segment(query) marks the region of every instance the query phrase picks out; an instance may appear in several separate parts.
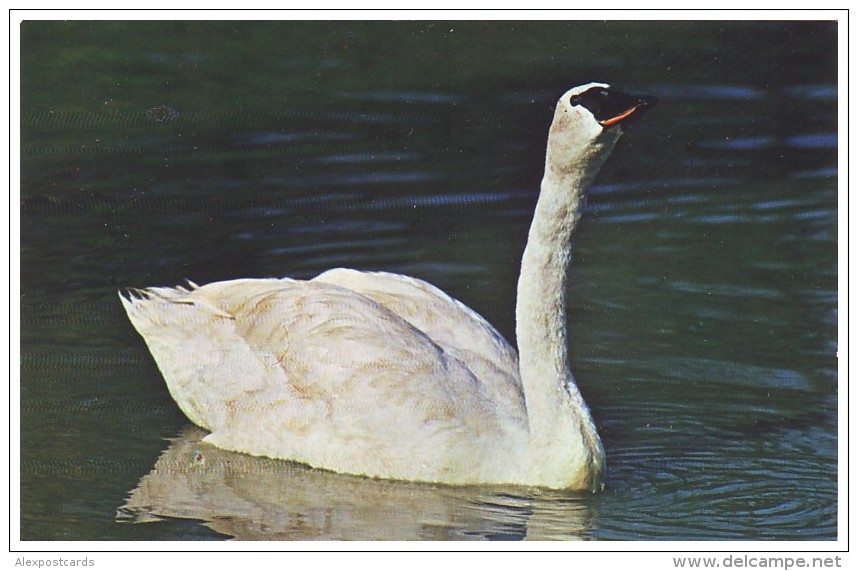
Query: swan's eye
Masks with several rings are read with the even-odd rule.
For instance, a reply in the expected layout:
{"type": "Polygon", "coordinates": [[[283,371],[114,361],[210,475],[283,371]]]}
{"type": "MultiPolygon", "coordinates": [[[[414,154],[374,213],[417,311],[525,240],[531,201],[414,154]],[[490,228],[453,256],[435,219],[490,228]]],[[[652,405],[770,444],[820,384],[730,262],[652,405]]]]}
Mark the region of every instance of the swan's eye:
{"type": "Polygon", "coordinates": [[[592,114],[598,118],[603,112],[603,108],[610,97],[610,93],[608,89],[601,87],[593,87],[586,91],[570,98],[570,106],[580,105],[589,110],[592,114]]]}

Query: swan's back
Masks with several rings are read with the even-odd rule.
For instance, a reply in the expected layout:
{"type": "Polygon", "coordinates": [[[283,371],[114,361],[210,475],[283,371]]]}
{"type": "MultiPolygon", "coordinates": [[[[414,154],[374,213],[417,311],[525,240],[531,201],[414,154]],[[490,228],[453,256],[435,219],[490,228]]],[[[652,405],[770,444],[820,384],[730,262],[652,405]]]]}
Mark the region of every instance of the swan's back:
{"type": "Polygon", "coordinates": [[[428,282],[403,275],[384,272],[367,272],[338,268],[323,273],[311,281],[336,285],[365,296],[391,311],[427,336],[450,356],[466,364],[483,384],[491,399],[503,402],[512,410],[524,408],[524,396],[520,380],[517,353],[494,327],[476,312],[428,282]]]}
{"type": "Polygon", "coordinates": [[[337,471],[414,480],[474,483],[496,480],[499,471],[514,470],[509,455],[521,454],[527,435],[527,419],[515,352],[482,317],[426,282],[398,275],[337,269],[309,281],[278,279],[218,282],[201,287],[148,289],[123,301],[133,323],[148,344],[175,400],[191,420],[213,432],[207,439],[223,448],[271,457],[292,459],[337,471]]]}

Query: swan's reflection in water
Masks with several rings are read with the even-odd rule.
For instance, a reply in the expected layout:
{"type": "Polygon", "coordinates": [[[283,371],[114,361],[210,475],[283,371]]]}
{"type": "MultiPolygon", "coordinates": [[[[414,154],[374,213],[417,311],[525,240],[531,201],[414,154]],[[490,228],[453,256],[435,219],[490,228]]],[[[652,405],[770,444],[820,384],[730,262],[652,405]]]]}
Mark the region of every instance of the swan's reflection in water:
{"type": "Polygon", "coordinates": [[[518,488],[479,487],[463,488],[376,480],[331,473],[288,462],[254,457],[222,450],[200,441],[208,433],[192,426],[174,439],[118,512],[118,520],[140,523],[176,518],[199,520],[216,532],[241,540],[355,540],[586,539],[595,519],[593,496],[565,494],[518,488]]]}

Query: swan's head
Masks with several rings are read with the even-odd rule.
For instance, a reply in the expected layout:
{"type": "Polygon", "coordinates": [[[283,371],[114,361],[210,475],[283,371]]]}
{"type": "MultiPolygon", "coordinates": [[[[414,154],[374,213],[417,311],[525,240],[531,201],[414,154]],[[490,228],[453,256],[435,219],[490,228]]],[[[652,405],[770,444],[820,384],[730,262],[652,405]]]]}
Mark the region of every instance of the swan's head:
{"type": "Polygon", "coordinates": [[[636,119],[657,102],[651,96],[631,95],[603,83],[589,83],[569,90],[560,99],[557,105],[549,136],[547,159],[547,167],[554,171],[577,171],[592,178],[604,162],[622,133],[622,127],[636,119]]]}

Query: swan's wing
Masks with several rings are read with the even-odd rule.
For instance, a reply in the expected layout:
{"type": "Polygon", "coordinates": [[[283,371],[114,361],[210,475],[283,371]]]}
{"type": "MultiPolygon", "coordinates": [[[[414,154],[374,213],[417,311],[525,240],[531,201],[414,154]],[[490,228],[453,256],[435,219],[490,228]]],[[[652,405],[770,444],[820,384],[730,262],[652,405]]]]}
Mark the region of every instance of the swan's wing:
{"type": "Polygon", "coordinates": [[[333,284],[354,291],[373,300],[394,313],[425,334],[449,354],[467,364],[492,394],[492,398],[507,402],[512,406],[524,408],[524,396],[520,381],[517,353],[494,327],[476,312],[428,282],[407,276],[383,272],[365,272],[337,267],[322,274],[312,281],[333,284]]]}
{"type": "Polygon", "coordinates": [[[423,480],[446,480],[445,471],[478,481],[477,471],[491,462],[479,457],[479,451],[498,456],[497,462],[504,462],[497,451],[516,446],[527,428],[523,402],[496,398],[495,383],[483,381],[465,364],[400,316],[365,295],[322,281],[240,280],[207,285],[196,289],[151,289],[123,301],[135,326],[147,342],[177,402],[194,422],[212,430],[209,440],[224,448],[303,462],[344,472],[423,480]]]}

